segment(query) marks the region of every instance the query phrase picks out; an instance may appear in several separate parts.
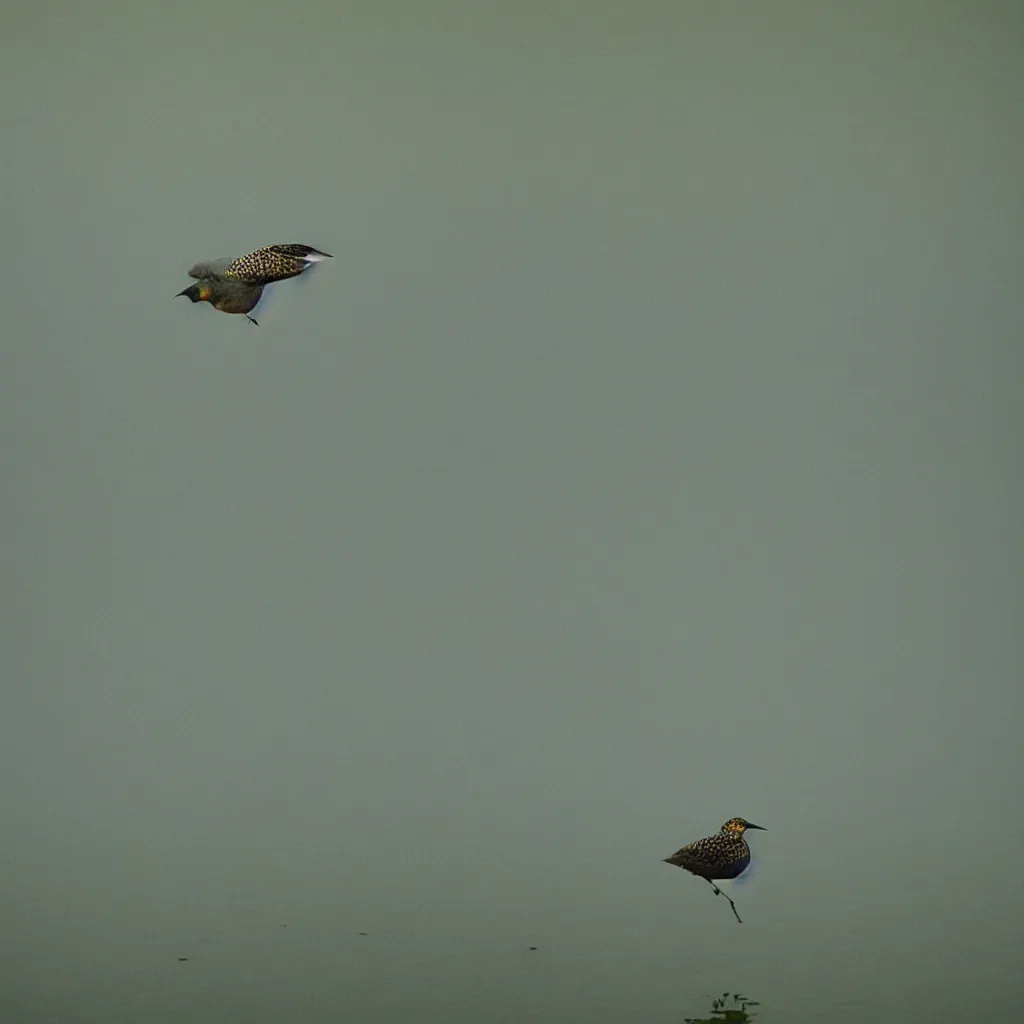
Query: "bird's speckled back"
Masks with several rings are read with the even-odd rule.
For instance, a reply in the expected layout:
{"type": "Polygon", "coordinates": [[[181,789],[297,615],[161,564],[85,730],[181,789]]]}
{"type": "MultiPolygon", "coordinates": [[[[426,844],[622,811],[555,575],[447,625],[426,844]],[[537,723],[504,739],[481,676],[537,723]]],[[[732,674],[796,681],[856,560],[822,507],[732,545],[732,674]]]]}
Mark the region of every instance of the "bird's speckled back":
{"type": "Polygon", "coordinates": [[[329,257],[311,247],[296,243],[275,245],[254,251],[235,260],[223,271],[225,276],[232,279],[264,284],[297,276],[307,269],[314,263],[329,257]]]}

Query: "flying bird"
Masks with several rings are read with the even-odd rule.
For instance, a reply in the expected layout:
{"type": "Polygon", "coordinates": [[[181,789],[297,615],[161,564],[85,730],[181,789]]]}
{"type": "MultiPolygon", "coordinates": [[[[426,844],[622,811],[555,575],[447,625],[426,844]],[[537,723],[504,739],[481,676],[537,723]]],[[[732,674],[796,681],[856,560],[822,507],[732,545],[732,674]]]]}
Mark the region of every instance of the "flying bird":
{"type": "Polygon", "coordinates": [[[724,894],[715,884],[715,880],[735,879],[747,869],[751,860],[751,852],[743,833],[749,829],[766,830],[737,816],[724,823],[718,834],[700,839],[683,847],[664,860],[708,881],[716,895],[724,895],[730,904],[738,922],[742,923],[732,899],[724,894]]]}
{"type": "Polygon", "coordinates": [[[268,246],[237,258],[227,258],[197,263],[187,273],[198,281],[175,296],[187,296],[193,303],[207,301],[216,309],[227,313],[244,314],[251,323],[258,326],[258,322],[248,314],[259,301],[267,284],[300,275],[314,264],[333,257],[308,245],[294,243],[268,246]]]}

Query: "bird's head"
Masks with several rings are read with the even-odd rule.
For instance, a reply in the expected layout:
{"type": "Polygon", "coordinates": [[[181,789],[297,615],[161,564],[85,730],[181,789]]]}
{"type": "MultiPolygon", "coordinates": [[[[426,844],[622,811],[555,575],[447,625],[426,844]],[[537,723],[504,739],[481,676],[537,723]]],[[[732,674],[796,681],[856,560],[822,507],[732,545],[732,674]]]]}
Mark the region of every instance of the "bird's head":
{"type": "Polygon", "coordinates": [[[766,830],[761,826],[759,826],[739,817],[734,817],[721,826],[721,833],[728,835],[742,835],[747,829],[766,830]]]}
{"type": "Polygon", "coordinates": [[[178,293],[176,297],[184,296],[189,298],[192,303],[204,301],[208,301],[210,297],[210,290],[209,286],[201,282],[199,282],[178,293]]]}

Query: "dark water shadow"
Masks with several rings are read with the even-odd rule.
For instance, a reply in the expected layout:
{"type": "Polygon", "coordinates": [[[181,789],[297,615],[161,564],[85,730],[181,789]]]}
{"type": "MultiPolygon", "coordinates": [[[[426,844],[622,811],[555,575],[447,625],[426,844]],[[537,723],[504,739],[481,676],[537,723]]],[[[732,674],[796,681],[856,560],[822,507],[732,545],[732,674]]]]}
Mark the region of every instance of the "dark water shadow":
{"type": "Polygon", "coordinates": [[[754,1020],[757,1011],[750,1008],[761,1006],[759,1002],[739,993],[726,992],[714,999],[708,1016],[699,1018],[683,1017],[683,1024],[741,1024],[748,1024],[754,1020]]]}

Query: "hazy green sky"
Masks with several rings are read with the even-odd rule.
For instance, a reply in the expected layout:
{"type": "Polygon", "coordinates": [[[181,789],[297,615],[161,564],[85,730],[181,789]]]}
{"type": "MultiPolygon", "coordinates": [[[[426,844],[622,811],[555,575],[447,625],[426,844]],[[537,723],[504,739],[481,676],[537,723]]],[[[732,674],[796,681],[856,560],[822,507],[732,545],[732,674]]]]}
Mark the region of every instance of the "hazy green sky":
{"type": "Polygon", "coordinates": [[[1020,1003],[1022,635],[1023,15],[1015,2],[612,2],[8,3],[0,19],[3,396],[5,821],[0,1016],[13,1024],[671,1021],[706,1010],[708,993],[744,988],[778,1020],[1000,1019],[1020,1003]],[[255,327],[177,297],[192,263],[277,242],[307,242],[337,257],[300,281],[277,284],[255,327]],[[658,861],[736,814],[758,822],[756,879],[735,891],[743,928],[704,884],[658,861]]]}

